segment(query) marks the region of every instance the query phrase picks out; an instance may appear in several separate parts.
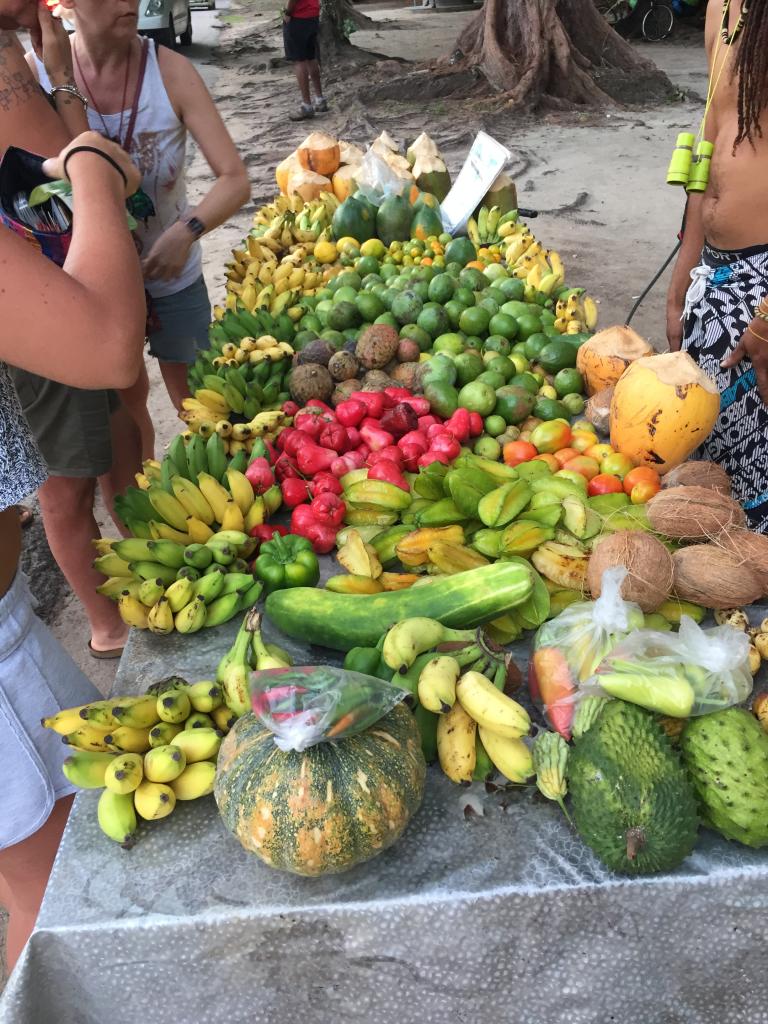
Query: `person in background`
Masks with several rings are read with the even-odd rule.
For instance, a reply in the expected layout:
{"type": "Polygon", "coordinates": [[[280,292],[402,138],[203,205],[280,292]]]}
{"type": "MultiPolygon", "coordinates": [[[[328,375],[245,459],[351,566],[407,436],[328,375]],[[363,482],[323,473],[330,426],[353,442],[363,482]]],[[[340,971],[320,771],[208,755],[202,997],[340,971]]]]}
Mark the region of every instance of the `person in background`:
{"type": "MultiPolygon", "coordinates": [[[[87,126],[122,145],[142,173],[141,194],[131,205],[137,224],[135,231],[147,291],[151,299],[149,352],[157,358],[170,399],[177,410],[188,393],[187,371],[200,349],[207,348],[212,310],[202,272],[201,238],[231,218],[251,198],[247,171],[200,75],[187,58],[165,47],[158,47],[137,34],[139,0],[59,0],[63,15],[77,29],[71,40],[75,84],[86,101],[87,126]],[[192,208],[187,198],[186,153],[188,133],[199,146],[213,173],[213,183],[201,201],[192,208]]],[[[144,373],[131,393],[120,395],[142,428],[144,458],[152,457],[153,438],[146,408],[148,381],[144,373]]],[[[53,84],[42,61],[36,53],[27,57],[43,88],[50,93],[53,84]]]]}
{"type": "Polygon", "coordinates": [[[667,336],[671,351],[685,350],[717,384],[721,395],[720,413],[714,428],[702,447],[702,456],[721,465],[730,474],[734,496],[743,504],[751,530],[768,534],[768,199],[764,175],[768,166],[768,4],[712,0],[707,8],[705,39],[712,81],[717,83],[707,115],[704,138],[715,145],[707,191],[688,196],[682,244],[667,297],[667,336]]]}
{"type": "MultiPolygon", "coordinates": [[[[43,482],[46,468],[22,414],[7,368],[7,362],[74,387],[100,389],[130,387],[140,367],[144,320],[141,272],[125,216],[125,199],[138,187],[139,174],[119,147],[91,131],[76,138],[44,166],[51,178],[69,178],[73,187],[74,219],[72,242],[62,270],[7,228],[0,226],[0,430],[0,778],[0,902],[10,911],[6,957],[11,970],[33,928],[75,790],[60,773],[65,750],[58,735],[41,727],[40,718],[101,697],[34,614],[27,585],[18,570],[21,539],[17,502],[43,482]]],[[[19,76],[14,28],[39,29],[36,0],[0,0],[0,94],[9,101],[0,107],[0,129],[6,120],[19,117],[55,132],[58,121],[28,75],[19,76]]]]}
{"type": "MultiPolygon", "coordinates": [[[[134,474],[141,469],[141,437],[135,422],[113,389],[85,390],[12,367],[11,376],[46,463],[48,477],[37,492],[50,551],[85,610],[90,625],[89,652],[96,658],[116,658],[121,653],[128,632],[113,602],[95,591],[104,579],[92,566],[94,554],[91,540],[101,534],[93,513],[97,483],[110,513],[114,496],[134,482],[134,474]]],[[[63,27],[42,4],[33,42],[45,62],[53,86],[52,105],[48,104],[24,61],[24,51],[13,33],[4,34],[3,73],[8,95],[29,97],[34,103],[34,117],[27,106],[12,102],[0,104],[0,154],[11,144],[46,157],[58,152],[71,138],[86,128],[83,101],[78,95],[68,37],[63,27]]],[[[97,358],[100,330],[95,330],[89,340],[97,358]]],[[[111,284],[116,296],[123,284],[116,279],[111,284]]],[[[5,93],[0,80],[0,98],[5,93]]],[[[113,514],[118,529],[122,526],[113,514]]]]}
{"type": "Polygon", "coordinates": [[[313,118],[315,114],[328,111],[328,105],[323,96],[320,74],[319,49],[320,0],[288,0],[283,16],[284,51],[286,60],[293,63],[302,101],[298,111],[290,116],[290,120],[297,121],[313,118]],[[314,94],[310,95],[310,84],[314,94]]]}

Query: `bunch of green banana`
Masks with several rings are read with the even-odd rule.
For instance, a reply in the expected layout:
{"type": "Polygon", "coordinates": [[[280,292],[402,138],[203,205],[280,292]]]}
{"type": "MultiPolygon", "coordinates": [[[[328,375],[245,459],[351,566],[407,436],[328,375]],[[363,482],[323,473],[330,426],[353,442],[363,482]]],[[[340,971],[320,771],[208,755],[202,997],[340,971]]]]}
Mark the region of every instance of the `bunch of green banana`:
{"type": "MultiPolygon", "coordinates": [[[[138,488],[130,488],[115,499],[116,510],[134,537],[149,540],[169,540],[183,545],[207,542],[218,528],[248,532],[280,508],[283,499],[279,486],[273,485],[262,495],[256,495],[245,472],[254,458],[269,458],[269,450],[262,440],[272,430],[276,430],[285,418],[280,410],[257,414],[249,423],[233,424],[227,421],[212,425],[210,434],[189,432],[175,437],[162,461],[147,460],[137,478],[138,488]]],[[[98,570],[111,577],[121,573],[109,571],[107,562],[98,570]]]]}
{"type": "Polygon", "coordinates": [[[216,759],[221,740],[234,723],[219,686],[210,680],[189,685],[175,678],[157,691],[136,697],[119,697],[61,711],[41,723],[61,735],[72,751],[63,763],[63,773],[75,787],[102,791],[98,804],[98,822],[106,835],[128,849],[136,840],[139,819],[150,821],[169,816],[178,801],[193,800],[212,792],[216,759]]]}
{"type": "Polygon", "coordinates": [[[98,589],[98,593],[116,600],[121,617],[129,625],[163,635],[173,632],[192,633],[202,628],[220,625],[254,604],[261,594],[262,586],[248,569],[245,558],[253,552],[254,542],[242,530],[226,529],[210,534],[204,543],[181,544],[173,540],[132,538],[111,542],[111,550],[95,559],[94,568],[110,577],[98,589]]]}
{"type": "Polygon", "coordinates": [[[513,210],[502,214],[499,206],[488,207],[483,205],[477,213],[477,218],[471,217],[467,224],[467,235],[477,248],[500,243],[514,232],[514,227],[518,221],[518,210],[513,210]]]}
{"type": "Polygon", "coordinates": [[[264,643],[261,633],[261,616],[254,608],[246,614],[231,649],[222,658],[217,668],[216,679],[221,686],[225,703],[235,717],[239,717],[250,710],[249,678],[252,671],[265,671],[269,669],[290,667],[293,663],[289,654],[277,645],[264,643]]]}

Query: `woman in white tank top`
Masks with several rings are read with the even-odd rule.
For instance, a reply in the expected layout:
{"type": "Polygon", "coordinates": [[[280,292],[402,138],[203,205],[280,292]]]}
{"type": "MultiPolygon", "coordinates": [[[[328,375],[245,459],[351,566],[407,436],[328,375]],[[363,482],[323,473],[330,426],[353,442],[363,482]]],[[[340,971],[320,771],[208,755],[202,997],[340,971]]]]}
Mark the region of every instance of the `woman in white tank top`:
{"type": "MultiPolygon", "coordinates": [[[[171,400],[177,408],[188,391],[186,381],[187,365],[195,360],[198,348],[207,347],[207,329],[210,322],[210,305],[202,276],[202,261],[199,238],[231,218],[251,196],[247,171],[203,81],[191,63],[182,55],[141,38],[137,33],[139,0],[61,0],[64,18],[76,25],[72,43],[76,84],[88,103],[87,126],[123,144],[142,173],[142,189],[149,201],[135,215],[140,225],[135,233],[156,328],[149,334],[150,353],[157,356],[171,400]],[[216,178],[210,190],[195,208],[188,206],[186,182],[186,149],[187,131],[199,145],[216,178]]],[[[34,69],[43,88],[51,89],[42,63],[34,57],[34,69]]],[[[146,398],[139,393],[123,396],[134,409],[146,398]]]]}

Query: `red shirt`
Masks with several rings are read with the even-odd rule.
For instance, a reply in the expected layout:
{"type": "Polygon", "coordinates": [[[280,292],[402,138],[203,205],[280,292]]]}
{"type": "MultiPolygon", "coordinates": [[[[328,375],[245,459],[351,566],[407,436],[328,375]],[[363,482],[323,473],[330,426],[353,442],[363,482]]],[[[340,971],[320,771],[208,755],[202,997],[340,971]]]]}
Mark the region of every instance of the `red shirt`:
{"type": "Polygon", "coordinates": [[[300,19],[317,18],[320,14],[320,0],[299,0],[291,12],[291,17],[300,19]]]}

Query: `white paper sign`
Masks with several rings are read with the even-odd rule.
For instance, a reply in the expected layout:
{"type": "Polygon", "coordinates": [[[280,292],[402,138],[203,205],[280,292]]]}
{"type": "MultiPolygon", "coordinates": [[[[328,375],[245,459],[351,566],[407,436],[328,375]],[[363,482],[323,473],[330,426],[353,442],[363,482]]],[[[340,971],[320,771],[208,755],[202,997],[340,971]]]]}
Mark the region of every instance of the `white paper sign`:
{"type": "Polygon", "coordinates": [[[505,147],[486,133],[478,132],[462,168],[449,193],[441,205],[442,220],[445,230],[452,235],[460,232],[497,177],[503,170],[511,158],[511,152],[505,147]]]}

